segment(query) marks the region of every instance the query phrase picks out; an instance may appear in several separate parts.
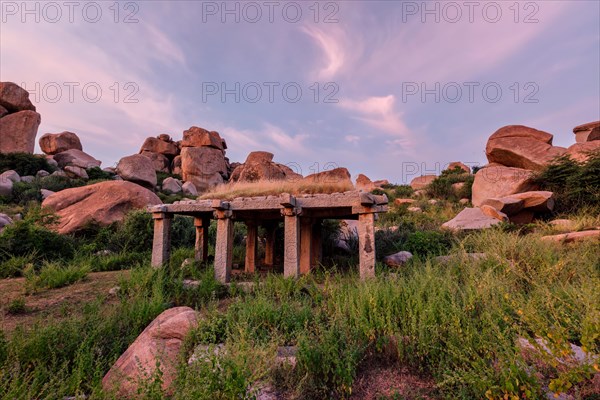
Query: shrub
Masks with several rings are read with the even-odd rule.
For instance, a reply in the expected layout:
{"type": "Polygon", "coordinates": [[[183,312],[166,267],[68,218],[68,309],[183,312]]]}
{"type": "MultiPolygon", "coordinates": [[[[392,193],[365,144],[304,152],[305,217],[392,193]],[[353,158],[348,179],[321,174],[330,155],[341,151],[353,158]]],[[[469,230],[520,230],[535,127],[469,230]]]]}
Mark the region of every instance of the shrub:
{"type": "MultiPolygon", "coordinates": [[[[7,312],[12,315],[14,315],[23,314],[27,312],[27,309],[26,304],[24,298],[20,297],[15,299],[11,301],[7,308],[7,312]]],[[[0,357],[0,361],[2,359],[1,355],[0,357]]]]}
{"type": "Polygon", "coordinates": [[[461,198],[463,194],[463,190],[470,192],[470,186],[472,186],[472,176],[460,168],[456,167],[451,170],[444,170],[439,177],[430,183],[426,189],[426,192],[433,197],[449,199],[455,199],[458,194],[461,198]],[[461,193],[457,193],[452,187],[454,183],[466,182],[464,186],[461,190],[461,193]],[[469,186],[468,189],[464,187],[469,186]]]}
{"type": "Polygon", "coordinates": [[[83,265],[71,264],[64,266],[54,262],[45,262],[38,273],[31,267],[26,268],[23,273],[26,279],[26,286],[29,291],[34,292],[42,288],[51,289],[58,288],[70,285],[85,278],[90,270],[89,265],[83,265]]]}
{"type": "Polygon", "coordinates": [[[444,233],[433,231],[416,231],[418,232],[411,233],[404,244],[404,249],[416,255],[425,257],[446,254],[453,244],[452,235],[448,233],[444,233]]]}
{"type": "Polygon", "coordinates": [[[87,169],[87,173],[90,180],[91,181],[99,181],[112,180],[114,175],[114,174],[104,171],[99,167],[94,167],[87,169]]]}
{"type": "Polygon", "coordinates": [[[33,265],[35,258],[35,254],[30,254],[25,256],[14,256],[10,257],[0,262],[0,279],[8,278],[13,277],[17,277],[21,275],[23,270],[27,268],[29,265],[33,265]]]}
{"type": "Polygon", "coordinates": [[[12,257],[26,257],[32,254],[36,254],[36,259],[46,260],[65,259],[71,259],[74,253],[74,244],[71,238],[52,231],[34,220],[33,217],[26,218],[6,227],[0,236],[0,260],[5,261],[12,257]]]}
{"type": "Polygon", "coordinates": [[[9,154],[0,153],[0,173],[10,170],[14,170],[21,176],[35,175],[40,170],[44,170],[50,172],[54,172],[54,167],[50,166],[44,156],[33,155],[28,153],[7,153],[9,154]]]}
{"type": "Polygon", "coordinates": [[[543,170],[536,176],[535,181],[543,190],[548,190],[554,192],[556,199],[555,213],[560,213],[573,212],[586,207],[592,209],[600,210],[600,151],[591,154],[586,163],[580,163],[567,156],[558,158],[543,170]]]}

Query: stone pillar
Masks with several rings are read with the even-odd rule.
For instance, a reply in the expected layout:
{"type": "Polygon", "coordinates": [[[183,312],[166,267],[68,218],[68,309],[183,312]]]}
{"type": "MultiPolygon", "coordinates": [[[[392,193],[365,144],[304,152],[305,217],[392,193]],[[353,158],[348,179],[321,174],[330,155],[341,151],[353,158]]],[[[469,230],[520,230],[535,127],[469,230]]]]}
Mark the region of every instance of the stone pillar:
{"type": "Polygon", "coordinates": [[[374,226],[374,213],[365,213],[363,214],[359,214],[358,225],[359,247],[359,268],[360,278],[363,279],[375,277],[375,249],[374,226]]]}
{"type": "Polygon", "coordinates": [[[254,273],[256,265],[257,240],[258,234],[258,227],[256,221],[246,221],[247,231],[246,244],[245,267],[245,272],[250,273],[254,273]]]}
{"type": "Polygon", "coordinates": [[[312,245],[311,243],[312,253],[311,266],[315,266],[322,263],[322,220],[318,219],[313,222],[312,228],[312,245]]]}
{"type": "Polygon", "coordinates": [[[196,229],[195,252],[195,260],[201,262],[207,261],[208,255],[208,229],[210,225],[210,219],[204,218],[194,217],[194,224],[196,229]]]}
{"type": "Polygon", "coordinates": [[[298,277],[300,272],[299,265],[300,229],[299,218],[296,209],[292,208],[285,208],[282,212],[284,216],[284,277],[298,277]]]}
{"type": "Polygon", "coordinates": [[[214,262],[215,274],[215,278],[222,283],[228,283],[230,280],[232,264],[233,248],[233,222],[231,218],[231,211],[215,211],[217,219],[217,235],[215,249],[215,258],[214,262]]]}
{"type": "Polygon", "coordinates": [[[171,224],[173,216],[172,214],[161,212],[153,212],[154,225],[153,248],[151,265],[155,268],[159,268],[169,262],[171,246],[171,224]]]}
{"type": "Polygon", "coordinates": [[[278,224],[275,222],[270,222],[265,225],[266,234],[265,247],[265,255],[264,264],[269,267],[272,267],[274,264],[275,240],[275,235],[278,224]]]}
{"type": "Polygon", "coordinates": [[[307,274],[310,272],[312,259],[313,259],[312,241],[312,226],[313,224],[311,218],[300,218],[300,258],[299,262],[300,264],[299,268],[300,274],[307,274]]]}

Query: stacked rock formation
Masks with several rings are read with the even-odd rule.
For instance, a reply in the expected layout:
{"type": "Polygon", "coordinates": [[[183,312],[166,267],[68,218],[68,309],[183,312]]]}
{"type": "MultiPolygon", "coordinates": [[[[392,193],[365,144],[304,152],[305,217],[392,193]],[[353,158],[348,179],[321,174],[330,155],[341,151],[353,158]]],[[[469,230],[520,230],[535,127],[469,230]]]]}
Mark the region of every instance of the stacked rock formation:
{"type": "Polygon", "coordinates": [[[230,177],[230,181],[235,182],[248,182],[267,181],[290,180],[297,180],[302,179],[301,175],[296,173],[292,169],[285,165],[273,162],[274,154],[264,151],[256,151],[250,153],[244,163],[235,168],[230,177]]]}
{"type": "Polygon", "coordinates": [[[36,108],[29,99],[29,93],[19,86],[11,82],[0,82],[0,153],[24,152],[29,153],[33,153],[38,128],[41,122],[41,116],[36,112],[36,108]]]}
{"type": "Polygon", "coordinates": [[[222,183],[229,178],[230,173],[228,160],[225,156],[226,144],[225,140],[221,138],[218,132],[208,130],[194,126],[183,132],[183,138],[180,144],[181,148],[181,170],[183,181],[193,183],[198,192],[203,192],[210,188],[222,183]]]}
{"type": "Polygon", "coordinates": [[[156,137],[150,137],[145,140],[141,147],[139,153],[145,156],[151,160],[154,170],[162,172],[172,172],[173,168],[174,159],[179,155],[180,151],[178,143],[174,142],[168,134],[162,134],[156,137]]]}

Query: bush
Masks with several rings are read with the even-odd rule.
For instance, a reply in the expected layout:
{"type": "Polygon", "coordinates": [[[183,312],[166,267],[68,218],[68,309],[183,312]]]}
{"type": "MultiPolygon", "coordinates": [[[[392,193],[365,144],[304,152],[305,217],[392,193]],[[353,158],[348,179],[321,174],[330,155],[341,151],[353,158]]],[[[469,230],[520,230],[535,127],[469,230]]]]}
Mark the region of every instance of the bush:
{"type": "Polygon", "coordinates": [[[74,254],[74,244],[72,238],[58,234],[39,223],[35,221],[35,217],[29,216],[6,227],[0,236],[0,261],[4,262],[13,257],[27,257],[34,254],[36,260],[45,260],[68,259],[72,258],[74,254]]]}
{"type": "Polygon", "coordinates": [[[451,170],[444,170],[440,176],[430,183],[426,189],[427,194],[433,197],[449,199],[455,199],[464,195],[469,194],[469,196],[463,196],[470,198],[470,192],[473,180],[473,176],[467,173],[459,167],[456,167],[451,170]],[[453,189],[452,185],[456,183],[460,183],[462,182],[466,183],[465,184],[462,189],[458,192],[453,189]]]}
{"type": "Polygon", "coordinates": [[[409,235],[403,247],[414,255],[418,255],[424,257],[434,256],[446,254],[452,246],[453,242],[452,235],[449,233],[444,233],[433,231],[417,231],[409,235]]]}
{"type": "Polygon", "coordinates": [[[10,170],[14,170],[21,176],[35,175],[40,170],[44,170],[48,172],[53,172],[54,168],[50,166],[44,156],[33,155],[28,153],[10,153],[6,154],[0,153],[0,173],[10,170]]]}
{"type": "Polygon", "coordinates": [[[112,180],[114,175],[114,174],[104,171],[101,168],[97,167],[94,167],[87,169],[87,173],[90,181],[99,181],[112,180]]]}
{"type": "Polygon", "coordinates": [[[548,166],[536,176],[535,181],[542,190],[546,190],[554,192],[556,198],[555,213],[563,213],[574,212],[582,208],[587,208],[600,210],[600,151],[591,154],[589,159],[584,163],[580,163],[567,156],[561,157],[555,160],[552,164],[548,166]]]}
{"type": "Polygon", "coordinates": [[[14,183],[11,202],[24,205],[30,202],[35,202],[40,203],[42,200],[41,189],[45,189],[57,192],[68,188],[84,186],[86,182],[80,179],[71,179],[67,177],[57,176],[49,176],[41,178],[35,178],[31,183],[23,182],[14,183]]]}
{"type": "MultiPolygon", "coordinates": [[[[11,301],[7,308],[7,312],[12,315],[14,315],[23,314],[27,312],[27,309],[25,301],[22,297],[18,298],[11,301]]],[[[1,361],[1,356],[0,359],[1,361]]]]}
{"type": "Polygon", "coordinates": [[[72,264],[65,266],[59,264],[55,262],[45,262],[38,273],[33,267],[26,268],[23,274],[26,279],[26,287],[31,293],[43,288],[50,289],[58,288],[70,285],[85,278],[91,269],[88,265],[82,265],[72,264]]]}

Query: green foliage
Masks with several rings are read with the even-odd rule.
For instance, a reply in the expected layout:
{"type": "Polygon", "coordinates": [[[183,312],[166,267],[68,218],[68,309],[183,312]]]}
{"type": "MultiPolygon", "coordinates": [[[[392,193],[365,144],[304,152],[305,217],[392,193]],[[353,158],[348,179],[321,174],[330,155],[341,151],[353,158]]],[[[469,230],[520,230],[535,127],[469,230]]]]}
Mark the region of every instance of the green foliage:
{"type": "Polygon", "coordinates": [[[44,170],[49,172],[53,172],[54,168],[50,166],[44,156],[34,155],[27,153],[0,153],[0,173],[10,170],[14,170],[21,176],[35,175],[40,170],[44,170]]]}
{"type": "Polygon", "coordinates": [[[432,197],[446,199],[456,200],[457,198],[470,197],[471,188],[473,181],[473,176],[467,173],[459,167],[453,168],[455,169],[442,171],[441,175],[431,182],[426,189],[427,194],[432,197]],[[458,192],[451,186],[456,183],[465,183],[463,187],[458,192]]]}
{"type": "Polygon", "coordinates": [[[95,182],[108,180],[112,180],[114,176],[114,174],[104,171],[99,167],[94,167],[86,170],[87,173],[90,181],[95,181],[95,182]]]}
{"type": "Polygon", "coordinates": [[[9,259],[13,257],[29,257],[34,254],[36,260],[49,260],[70,259],[74,254],[74,244],[72,239],[67,236],[61,235],[45,227],[53,222],[53,215],[46,214],[38,209],[31,209],[23,220],[19,220],[6,227],[0,235],[0,261],[2,262],[3,274],[12,268],[14,270],[15,264],[3,264],[9,259]]]}
{"type": "Polygon", "coordinates": [[[403,246],[404,250],[410,251],[413,255],[418,255],[424,257],[446,254],[453,244],[452,235],[449,233],[445,233],[433,231],[416,231],[418,232],[411,233],[406,240],[403,246]]]}
{"type": "Polygon", "coordinates": [[[38,272],[31,265],[22,272],[26,280],[26,288],[31,292],[35,292],[41,289],[53,289],[68,286],[85,278],[90,271],[89,265],[80,265],[76,263],[66,265],[62,265],[56,262],[45,262],[38,272]]]}
{"type": "Polygon", "coordinates": [[[42,200],[41,189],[47,189],[55,192],[63,190],[68,188],[77,187],[85,185],[85,181],[78,179],[71,179],[67,177],[57,176],[49,176],[41,178],[36,178],[31,183],[23,182],[18,182],[13,185],[13,191],[11,201],[16,204],[25,205],[31,202],[35,202],[40,203],[42,200]]]}
{"type": "Polygon", "coordinates": [[[556,159],[554,162],[538,174],[535,180],[542,190],[548,190],[554,192],[556,198],[555,213],[573,212],[585,207],[592,209],[600,210],[600,151],[591,154],[589,159],[584,163],[580,163],[567,156],[556,159]]]}
{"type": "MultiPolygon", "coordinates": [[[[14,315],[23,314],[27,312],[27,308],[26,306],[25,299],[21,297],[20,297],[11,301],[7,308],[7,312],[12,315],[14,315]]],[[[2,349],[0,349],[0,362],[2,359],[2,349]]],[[[0,348],[2,345],[2,343],[0,343],[0,348]]],[[[4,338],[0,338],[1,341],[4,338]]]]}
{"type": "Polygon", "coordinates": [[[160,171],[156,171],[157,179],[157,184],[158,186],[162,186],[162,183],[166,178],[171,177],[180,180],[182,179],[180,175],[176,174],[173,174],[165,172],[160,171]]]}
{"type": "Polygon", "coordinates": [[[9,257],[0,262],[0,278],[5,278],[16,277],[20,276],[25,269],[35,261],[35,254],[30,254],[25,256],[15,256],[9,257]]]}

